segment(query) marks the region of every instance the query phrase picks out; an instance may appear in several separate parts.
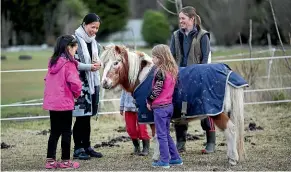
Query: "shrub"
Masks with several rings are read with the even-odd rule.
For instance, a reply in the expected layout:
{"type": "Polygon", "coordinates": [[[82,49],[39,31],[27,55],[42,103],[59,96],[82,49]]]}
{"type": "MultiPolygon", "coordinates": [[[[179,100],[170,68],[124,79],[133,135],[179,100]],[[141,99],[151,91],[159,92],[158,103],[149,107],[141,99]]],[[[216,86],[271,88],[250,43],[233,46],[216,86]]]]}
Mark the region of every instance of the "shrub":
{"type": "Polygon", "coordinates": [[[274,94],[273,95],[273,100],[276,101],[281,100],[285,100],[286,98],[285,94],[281,91],[279,92],[278,92],[274,94]]]}
{"type": "Polygon", "coordinates": [[[142,27],[142,34],[145,41],[151,46],[155,45],[156,44],[165,44],[171,35],[170,30],[169,24],[164,14],[163,13],[151,10],[147,10],[144,15],[144,19],[142,27]]]}

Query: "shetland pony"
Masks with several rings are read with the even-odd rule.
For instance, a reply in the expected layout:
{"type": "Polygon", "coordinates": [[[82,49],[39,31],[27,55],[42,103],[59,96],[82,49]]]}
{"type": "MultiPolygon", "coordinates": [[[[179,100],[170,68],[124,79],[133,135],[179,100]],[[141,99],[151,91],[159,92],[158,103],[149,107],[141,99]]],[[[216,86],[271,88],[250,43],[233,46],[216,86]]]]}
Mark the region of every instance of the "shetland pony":
{"type": "MultiPolygon", "coordinates": [[[[104,68],[102,79],[101,83],[103,88],[108,89],[112,89],[119,85],[123,87],[127,91],[133,93],[138,86],[147,76],[147,75],[151,70],[154,65],[151,58],[147,54],[140,52],[135,52],[129,51],[125,46],[119,46],[111,45],[106,47],[101,55],[101,61],[103,62],[104,68]]],[[[221,129],[224,133],[227,141],[227,150],[228,162],[232,165],[236,165],[240,161],[244,160],[245,156],[244,143],[244,97],[243,88],[237,88],[227,82],[225,90],[225,94],[223,102],[223,111],[215,116],[210,116],[213,120],[216,126],[221,129]]],[[[159,156],[159,149],[158,143],[155,138],[156,145],[154,151],[153,159],[157,159],[159,156]]],[[[187,118],[187,122],[197,119],[202,119],[200,118],[209,116],[207,114],[197,117],[187,118]]],[[[152,132],[154,132],[154,126],[151,124],[152,132]]]]}

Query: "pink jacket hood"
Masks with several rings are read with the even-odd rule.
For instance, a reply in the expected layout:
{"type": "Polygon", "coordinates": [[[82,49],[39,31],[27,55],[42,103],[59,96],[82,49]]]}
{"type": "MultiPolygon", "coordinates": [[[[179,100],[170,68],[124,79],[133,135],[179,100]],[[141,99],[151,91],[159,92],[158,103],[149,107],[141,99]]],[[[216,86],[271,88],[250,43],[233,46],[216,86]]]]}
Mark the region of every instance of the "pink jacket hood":
{"type": "MultiPolygon", "coordinates": [[[[72,62],[68,60],[64,57],[63,56],[65,55],[60,55],[62,56],[58,59],[57,63],[50,67],[50,61],[49,64],[48,68],[49,66],[49,71],[51,74],[55,74],[59,72],[60,70],[66,63],[70,62],[72,62]]],[[[76,61],[75,60],[71,61],[77,66],[78,65],[76,61]]]]}
{"type": "Polygon", "coordinates": [[[43,109],[48,110],[60,111],[73,110],[74,108],[74,98],[78,98],[81,93],[82,85],[77,68],[77,61],[71,61],[63,57],[60,57],[57,62],[57,63],[52,66],[49,65],[48,71],[45,78],[45,88],[44,92],[43,109]]]}

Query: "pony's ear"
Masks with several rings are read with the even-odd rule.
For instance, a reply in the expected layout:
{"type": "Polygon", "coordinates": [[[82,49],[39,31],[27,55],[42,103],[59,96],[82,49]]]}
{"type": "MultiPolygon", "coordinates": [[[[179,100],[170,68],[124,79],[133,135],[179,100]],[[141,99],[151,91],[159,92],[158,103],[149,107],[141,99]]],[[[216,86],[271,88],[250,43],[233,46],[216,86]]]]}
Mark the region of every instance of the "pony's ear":
{"type": "Polygon", "coordinates": [[[144,61],[148,63],[152,63],[153,62],[151,57],[145,53],[141,53],[144,55],[139,57],[143,59],[141,60],[144,61]]]}
{"type": "Polygon", "coordinates": [[[113,43],[111,43],[105,46],[101,46],[103,47],[103,50],[107,50],[115,46],[113,43]]]}
{"type": "Polygon", "coordinates": [[[119,54],[121,54],[122,50],[123,49],[119,46],[115,46],[115,51],[119,54]]]}

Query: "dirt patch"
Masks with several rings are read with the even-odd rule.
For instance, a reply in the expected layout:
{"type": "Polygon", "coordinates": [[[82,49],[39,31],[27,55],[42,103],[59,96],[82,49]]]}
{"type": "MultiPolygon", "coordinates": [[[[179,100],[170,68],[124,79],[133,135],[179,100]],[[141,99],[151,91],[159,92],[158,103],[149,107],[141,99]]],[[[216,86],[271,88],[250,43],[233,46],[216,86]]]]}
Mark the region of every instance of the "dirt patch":
{"type": "Polygon", "coordinates": [[[126,132],[126,127],[122,127],[120,126],[116,129],[113,130],[116,131],[120,133],[122,132],[126,132]]]}
{"type": "Polygon", "coordinates": [[[1,149],[6,149],[11,148],[16,146],[14,145],[10,145],[4,142],[2,142],[1,145],[1,149]]]}
{"type": "Polygon", "coordinates": [[[261,130],[263,130],[263,127],[260,126],[256,126],[258,125],[254,122],[250,122],[248,128],[250,131],[261,130]]]}
{"type": "Polygon", "coordinates": [[[120,147],[120,145],[116,143],[121,142],[126,142],[131,141],[131,138],[127,136],[120,136],[115,138],[114,138],[110,140],[107,142],[101,142],[101,144],[97,144],[93,147],[95,148],[108,147],[120,147]]]}
{"type": "Polygon", "coordinates": [[[219,143],[218,146],[226,146],[226,143],[219,143]]]}
{"type": "Polygon", "coordinates": [[[195,135],[187,133],[186,137],[187,141],[191,141],[200,140],[201,138],[199,137],[204,137],[204,135],[195,135]]]}
{"type": "Polygon", "coordinates": [[[37,133],[37,135],[45,135],[49,134],[51,130],[49,128],[48,130],[44,130],[37,133]]]}

